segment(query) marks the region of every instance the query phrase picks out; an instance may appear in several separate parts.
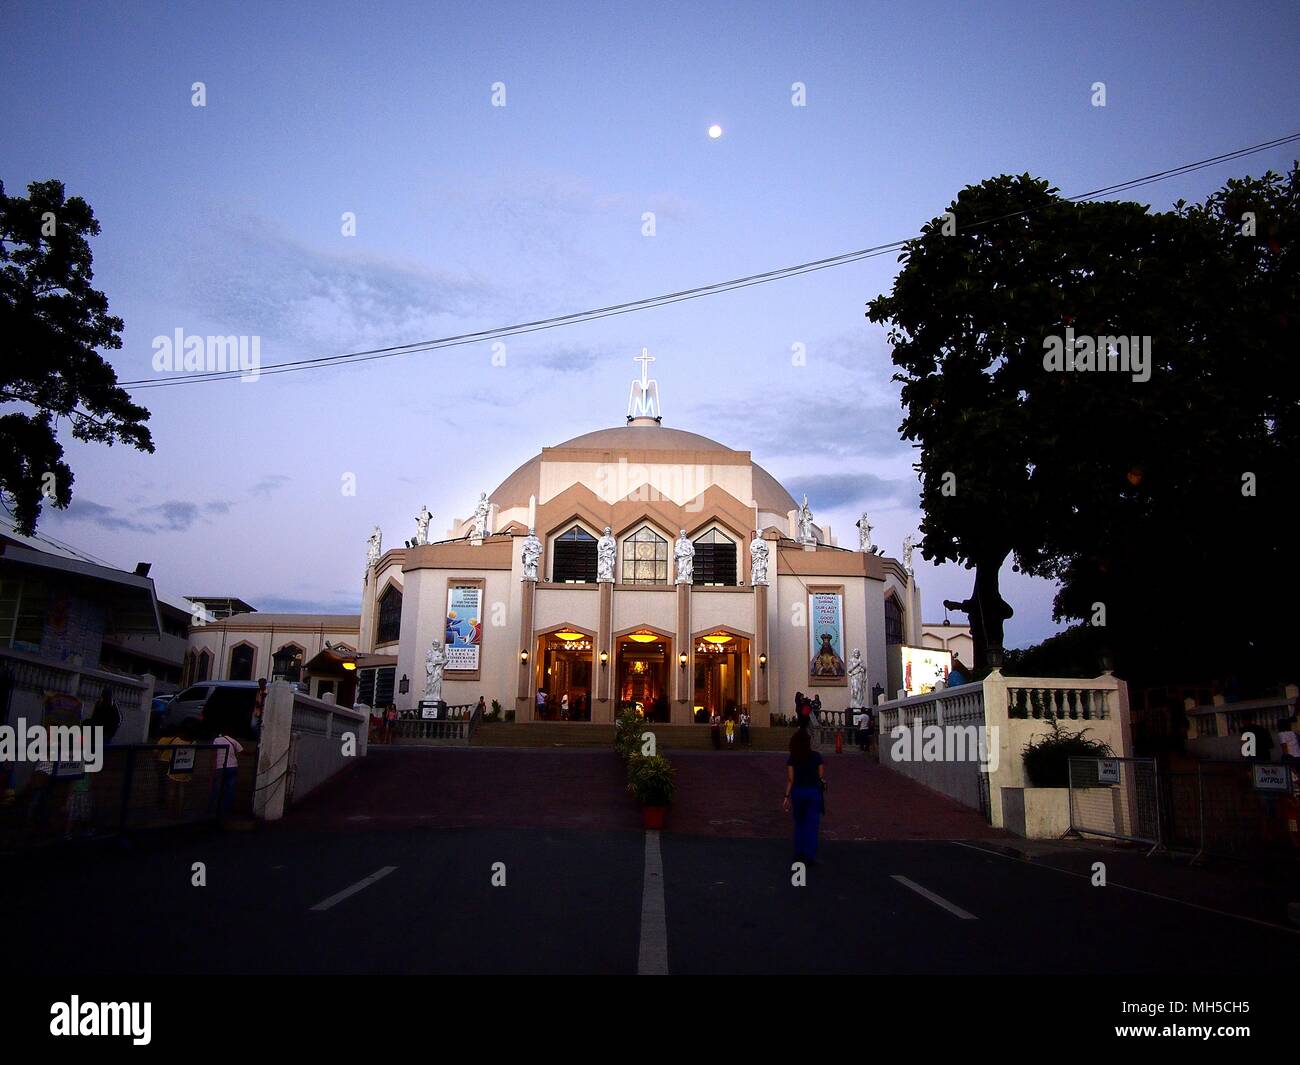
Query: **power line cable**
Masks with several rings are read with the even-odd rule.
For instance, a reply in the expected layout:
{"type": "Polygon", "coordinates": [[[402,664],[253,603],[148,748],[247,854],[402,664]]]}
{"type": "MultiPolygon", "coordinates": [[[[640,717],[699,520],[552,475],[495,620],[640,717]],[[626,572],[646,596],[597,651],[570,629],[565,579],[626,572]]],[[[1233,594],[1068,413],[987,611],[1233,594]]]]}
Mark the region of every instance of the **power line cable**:
{"type": "MultiPolygon", "coordinates": [[[[533,321],[394,346],[275,363],[257,370],[259,377],[377,360],[482,342],[503,337],[521,335],[659,307],[841,266],[897,251],[915,237],[909,237],[829,257],[679,291],[533,321]]],[[[1141,187],[1299,141],[1299,132],[1065,198],[1066,202],[1080,202],[1141,187]]],[[[131,390],[196,384],[244,377],[248,371],[231,369],[121,382],[121,387],[131,390]]],[[[1031,213],[1031,208],[962,226],[965,231],[1031,213]]]]}

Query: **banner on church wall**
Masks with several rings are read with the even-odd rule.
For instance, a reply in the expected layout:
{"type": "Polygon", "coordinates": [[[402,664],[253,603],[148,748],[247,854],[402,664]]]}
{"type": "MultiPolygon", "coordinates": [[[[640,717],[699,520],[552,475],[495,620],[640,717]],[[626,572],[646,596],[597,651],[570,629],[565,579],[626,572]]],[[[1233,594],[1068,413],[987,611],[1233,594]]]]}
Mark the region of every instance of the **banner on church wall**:
{"type": "Polygon", "coordinates": [[[480,655],[482,631],[482,609],[484,590],[481,586],[451,586],[448,591],[445,649],[447,656],[446,671],[477,671],[480,667],[480,655]]]}
{"type": "Polygon", "coordinates": [[[811,682],[831,683],[844,682],[847,676],[845,660],[843,615],[843,593],[839,591],[810,591],[808,596],[809,651],[810,655],[809,676],[811,682]]]}

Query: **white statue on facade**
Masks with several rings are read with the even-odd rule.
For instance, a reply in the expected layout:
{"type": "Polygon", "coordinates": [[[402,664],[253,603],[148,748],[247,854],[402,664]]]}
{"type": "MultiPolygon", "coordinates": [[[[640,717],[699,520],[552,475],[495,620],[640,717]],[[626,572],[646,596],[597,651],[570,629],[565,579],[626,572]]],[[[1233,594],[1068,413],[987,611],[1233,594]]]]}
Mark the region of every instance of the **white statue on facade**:
{"type": "Polygon", "coordinates": [[[523,542],[522,551],[522,564],[523,572],[522,581],[539,581],[539,568],[543,550],[541,541],[536,534],[534,529],[530,528],[523,542]]]}
{"type": "Polygon", "coordinates": [[[616,541],[612,534],[611,527],[606,526],[597,544],[597,566],[598,572],[597,579],[598,583],[611,583],[615,581],[615,573],[617,550],[616,541]]]}
{"type": "Polygon", "coordinates": [[[850,697],[850,709],[859,709],[867,706],[866,693],[867,669],[861,658],[861,651],[855,648],[852,653],[851,659],[847,672],[850,697]]]}
{"type": "Polygon", "coordinates": [[[440,701],[442,697],[443,674],[447,661],[447,655],[443,644],[435,640],[426,655],[426,679],[424,691],[425,700],[440,701]]]}
{"type": "Polygon", "coordinates": [[[685,529],[679,531],[679,537],[675,544],[674,555],[676,565],[675,584],[693,584],[693,563],[695,551],[693,544],[686,538],[685,529]]]}
{"type": "Polygon", "coordinates": [[[874,553],[874,548],[871,541],[871,534],[873,527],[870,523],[866,512],[863,512],[857,524],[859,532],[860,551],[865,554],[870,554],[874,553]]]}
{"type": "Polygon", "coordinates": [[[472,539],[484,539],[488,534],[488,523],[490,508],[486,493],[481,493],[480,498],[475,508],[472,532],[472,539]]]}
{"type": "Polygon", "coordinates": [[[375,525],[369,537],[367,543],[367,569],[374,567],[378,562],[382,552],[382,534],[379,526],[375,525]]]}
{"type": "Polygon", "coordinates": [[[806,494],[798,512],[798,540],[802,543],[816,543],[813,528],[813,519],[806,494]]]}
{"type": "Polygon", "coordinates": [[[424,545],[428,544],[428,531],[432,519],[432,515],[425,503],[417,515],[415,520],[417,529],[415,540],[415,545],[424,545]]]}
{"type": "Polygon", "coordinates": [[[769,546],[762,536],[756,533],[750,544],[751,566],[751,586],[765,586],[769,584],[768,572],[769,552],[769,546]]]}
{"type": "Polygon", "coordinates": [[[913,552],[918,543],[913,538],[910,534],[904,538],[903,545],[903,566],[905,573],[909,576],[914,575],[913,558],[913,552]]]}

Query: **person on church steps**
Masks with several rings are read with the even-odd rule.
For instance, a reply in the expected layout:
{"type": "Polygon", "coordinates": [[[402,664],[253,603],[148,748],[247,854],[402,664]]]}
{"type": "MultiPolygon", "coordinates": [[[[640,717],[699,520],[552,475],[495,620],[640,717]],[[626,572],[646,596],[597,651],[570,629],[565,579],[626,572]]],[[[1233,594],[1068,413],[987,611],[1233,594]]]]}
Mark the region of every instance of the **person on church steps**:
{"type": "Polygon", "coordinates": [[[791,812],[794,820],[794,860],[813,864],[816,860],[820,819],[824,811],[825,776],[822,756],[812,749],[810,732],[807,726],[801,725],[791,738],[787,763],[787,785],[782,808],[791,812]]]}
{"type": "Polygon", "coordinates": [[[729,713],[724,724],[724,732],[727,749],[734,749],[735,733],[735,722],[729,713]]]}
{"type": "Polygon", "coordinates": [[[711,712],[710,721],[709,720],[712,747],[716,750],[720,749],[721,743],[721,734],[720,736],[721,722],[720,717],[716,709],[711,712]]]}
{"type": "Polygon", "coordinates": [[[742,747],[748,747],[750,742],[750,720],[747,710],[742,709],[740,713],[739,724],[739,742],[742,747]]]}

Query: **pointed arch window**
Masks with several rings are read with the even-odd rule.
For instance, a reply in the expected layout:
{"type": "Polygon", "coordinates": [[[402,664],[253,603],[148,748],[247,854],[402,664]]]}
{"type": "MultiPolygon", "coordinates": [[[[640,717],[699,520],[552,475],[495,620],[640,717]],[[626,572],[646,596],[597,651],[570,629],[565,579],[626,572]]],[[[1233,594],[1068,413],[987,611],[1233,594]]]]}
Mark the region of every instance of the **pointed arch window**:
{"type": "Polygon", "coordinates": [[[402,590],[395,585],[389,585],[380,596],[378,607],[378,616],[376,630],[376,644],[382,644],[397,641],[400,636],[402,605],[402,590]]]}
{"type": "Polygon", "coordinates": [[[253,647],[247,644],[240,644],[231,649],[230,657],[229,680],[252,680],[255,653],[253,647]]]}
{"type": "Polygon", "coordinates": [[[594,583],[597,578],[597,539],[580,526],[575,525],[555,538],[553,546],[553,564],[552,581],[559,583],[594,583]]]}
{"type": "Polygon", "coordinates": [[[903,644],[903,612],[896,598],[890,594],[885,601],[885,633],[887,645],[903,644]]]}
{"type": "Polygon", "coordinates": [[[206,649],[201,651],[198,657],[196,674],[191,680],[195,682],[200,682],[208,680],[210,676],[212,657],[206,649]]]}
{"type": "Polygon", "coordinates": [[[662,584],[668,581],[668,541],[648,526],[643,526],[634,533],[624,539],[622,547],[622,582],[628,584],[662,584]]]}
{"type": "Polygon", "coordinates": [[[716,528],[712,528],[693,541],[695,552],[693,574],[694,585],[733,586],[737,585],[737,544],[716,528]]]}

